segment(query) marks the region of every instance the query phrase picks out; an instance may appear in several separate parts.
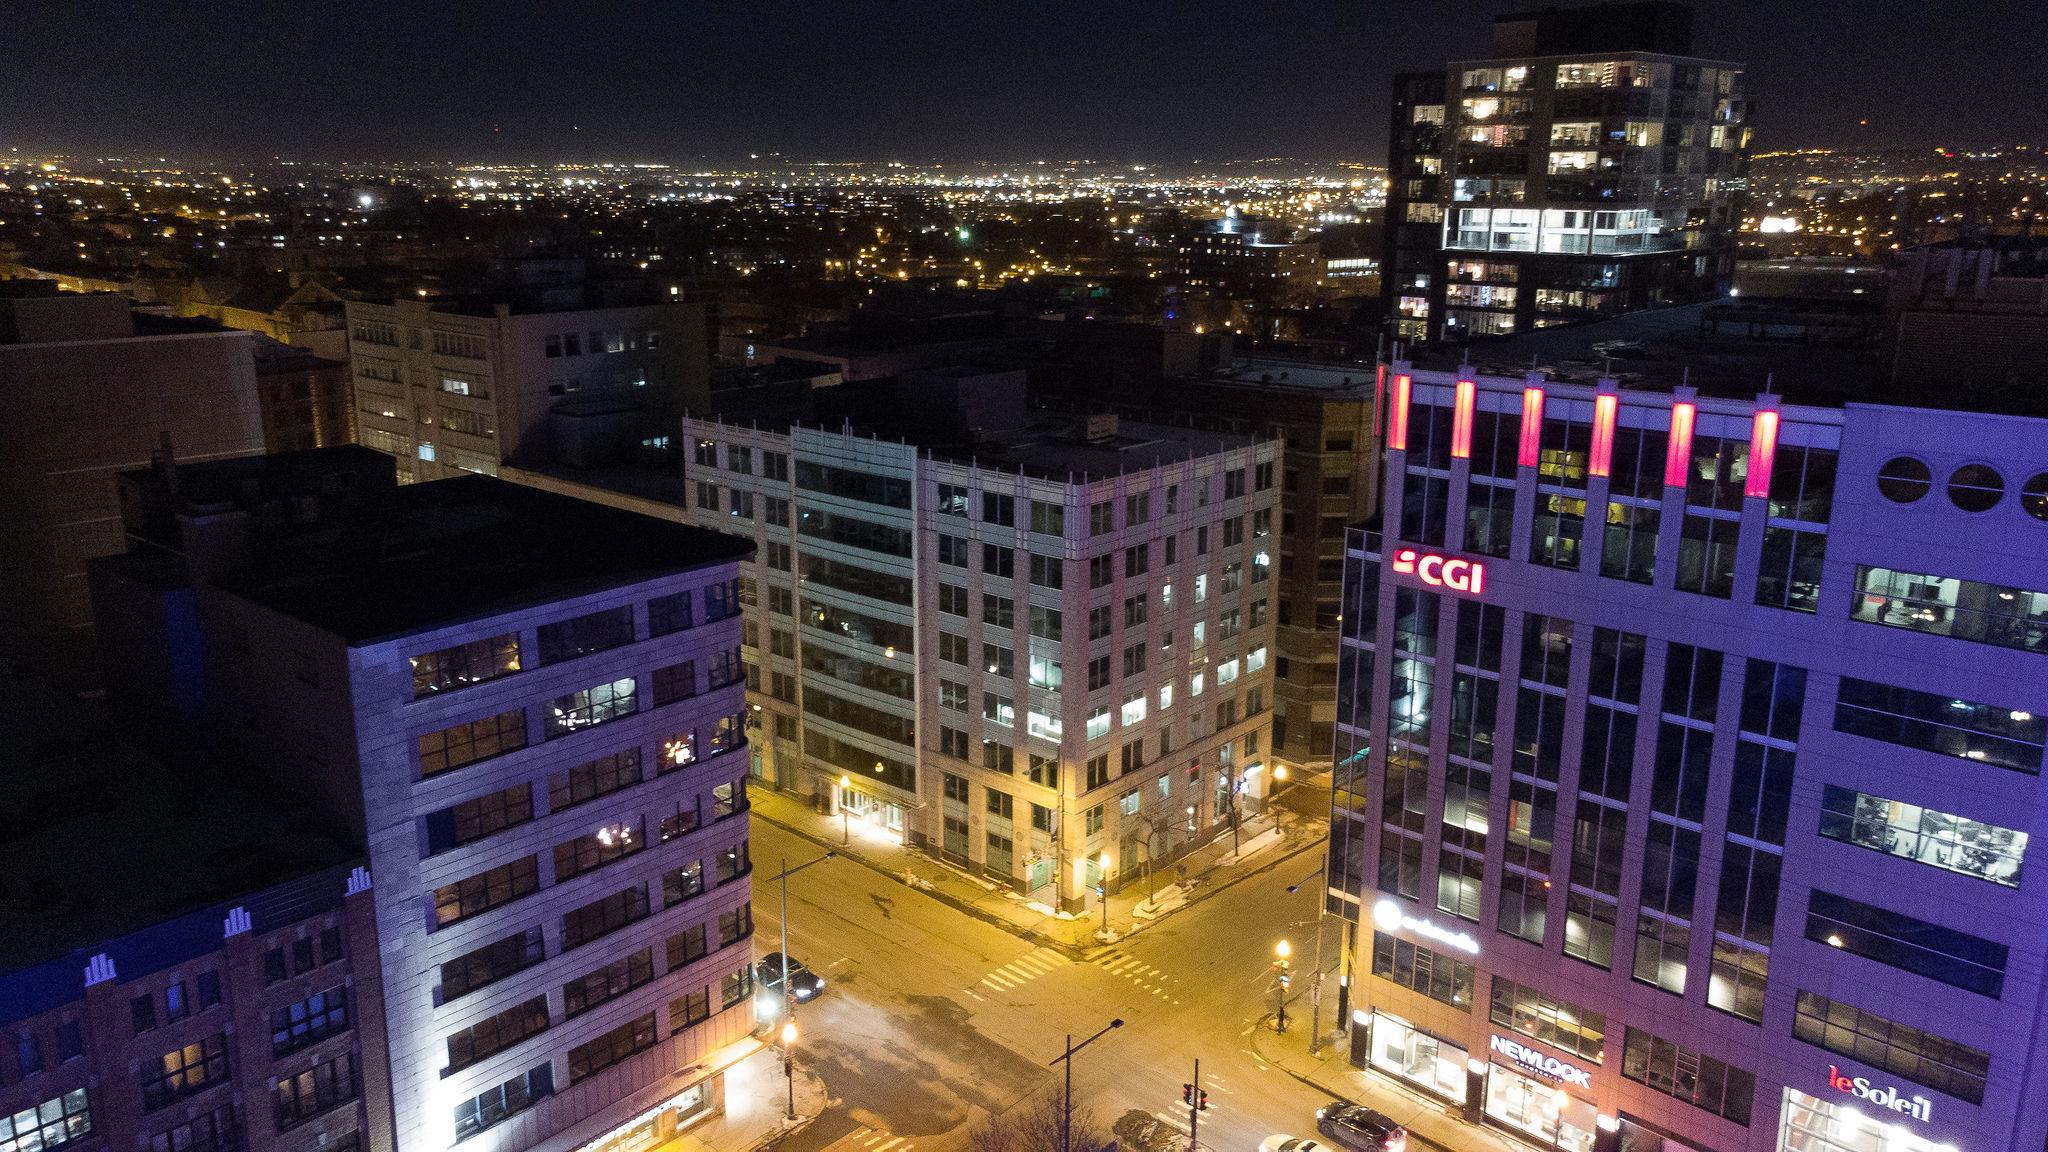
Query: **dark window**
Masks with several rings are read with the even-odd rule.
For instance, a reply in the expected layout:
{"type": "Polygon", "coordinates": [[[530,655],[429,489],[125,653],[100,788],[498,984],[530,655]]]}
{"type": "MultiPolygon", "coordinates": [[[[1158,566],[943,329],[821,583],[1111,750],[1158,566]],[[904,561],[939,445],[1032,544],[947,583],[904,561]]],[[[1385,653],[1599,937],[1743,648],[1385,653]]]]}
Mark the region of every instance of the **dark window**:
{"type": "Polygon", "coordinates": [[[1746,1127],[1750,1122],[1755,1089],[1754,1075],[1750,1071],[1727,1064],[1709,1055],[1682,1048],[1664,1039],[1632,1027],[1627,1029],[1622,1073],[1624,1077],[1746,1127]]]}
{"type": "Polygon", "coordinates": [[[524,709],[516,709],[418,736],[417,747],[423,777],[430,777],[488,758],[525,747],[527,741],[524,709]]]}
{"type": "Polygon", "coordinates": [[[1811,892],[1805,931],[1806,938],[1897,968],[1994,999],[2001,997],[2008,956],[2004,945],[1899,913],[1816,889],[1811,892]]]}
{"type": "Polygon", "coordinates": [[[1834,727],[1839,731],[2031,774],[2038,774],[2048,738],[2048,718],[2033,713],[1846,677],[1840,683],[1834,727]]]}
{"type": "Polygon", "coordinates": [[[644,948],[567,983],[564,987],[565,1018],[572,1017],[647,983],[653,978],[651,948],[644,948]]]}
{"type": "MultiPolygon", "coordinates": [[[[243,1129],[236,1116],[234,1105],[229,1103],[204,1113],[185,1123],[150,1137],[150,1152],[238,1152],[244,1145],[243,1129]]],[[[6,1122],[0,1119],[0,1147],[5,1145],[6,1122]]],[[[46,1139],[44,1149],[56,1146],[46,1139]]],[[[29,1146],[23,1143],[22,1149],[27,1152],[29,1146]]]]}
{"type": "Polygon", "coordinates": [[[546,957],[541,929],[535,926],[442,963],[440,967],[440,1003],[448,1003],[468,993],[539,962],[546,957]]]}
{"type": "Polygon", "coordinates": [[[1908,456],[1898,456],[1889,460],[1880,468],[1876,484],[1883,495],[1894,502],[1904,504],[1915,502],[1925,496],[1931,488],[1932,472],[1924,462],[1908,456]]]}
{"type": "Polygon", "coordinates": [[[641,749],[635,746],[575,766],[550,780],[549,791],[549,810],[555,812],[603,796],[642,781],[641,749]]]}
{"type": "Polygon", "coordinates": [[[1794,1038],[1850,1058],[1976,1105],[1982,1103],[1990,1061],[1989,1054],[1934,1034],[1802,989],[1795,1000],[1794,1038]]]}
{"type": "Polygon", "coordinates": [[[532,818],[531,784],[521,783],[500,791],[487,794],[432,813],[425,818],[428,837],[427,853],[431,855],[473,842],[496,832],[525,823],[532,818]]]}
{"type": "Polygon", "coordinates": [[[538,889],[536,857],[527,856],[437,889],[435,893],[436,927],[444,927],[489,909],[504,905],[538,889]]]}
{"type": "MultiPolygon", "coordinates": [[[[569,1077],[572,1085],[654,1046],[655,1040],[655,1018],[652,1012],[601,1035],[589,1042],[571,1049],[568,1054],[569,1077]]],[[[815,467],[799,461],[799,474],[807,467],[815,467]]]]}
{"type": "Polygon", "coordinates": [[[545,996],[537,996],[484,1019],[447,1037],[448,1072],[459,1070],[515,1045],[545,1030],[551,1025],[545,996]]]}
{"type": "Polygon", "coordinates": [[[697,680],[694,660],[654,669],[653,678],[653,705],[657,707],[695,696],[697,692],[697,680]]]}
{"type": "Polygon", "coordinates": [[[648,606],[650,636],[662,636],[693,627],[693,593],[687,590],[649,599],[648,606]]]}
{"type": "Polygon", "coordinates": [[[567,951],[644,918],[649,910],[645,885],[636,885],[564,914],[561,949],[567,951]]]}
{"type": "Polygon", "coordinates": [[[540,660],[544,666],[631,643],[634,639],[633,612],[630,604],[538,626],[537,632],[540,660]]]}
{"type": "Polygon", "coordinates": [[[455,1141],[461,1142],[524,1110],[538,1100],[552,1094],[552,1063],[545,1062],[454,1107],[455,1141]]]}
{"type": "Polygon", "coordinates": [[[273,1057],[281,1057],[345,1030],[349,1027],[345,987],[337,985],[288,1006],[273,1009],[271,1013],[272,1043],[273,1057]]]}
{"type": "MultiPolygon", "coordinates": [[[[144,994],[134,996],[131,1000],[131,1022],[134,1034],[139,1035],[156,1027],[156,1014],[153,994],[144,994]]],[[[283,951],[274,949],[278,962],[279,975],[275,979],[283,979],[283,951]]]]}

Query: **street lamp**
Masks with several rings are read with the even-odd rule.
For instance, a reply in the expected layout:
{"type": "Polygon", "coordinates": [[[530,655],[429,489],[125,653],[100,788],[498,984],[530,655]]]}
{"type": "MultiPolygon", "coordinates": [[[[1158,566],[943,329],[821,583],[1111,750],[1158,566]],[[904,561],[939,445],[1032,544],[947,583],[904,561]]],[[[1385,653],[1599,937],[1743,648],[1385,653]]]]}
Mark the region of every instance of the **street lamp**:
{"type": "Polygon", "coordinates": [[[840,779],[841,795],[840,799],[843,833],[842,839],[843,845],[850,845],[850,810],[847,800],[850,793],[850,775],[843,773],[840,779]]]}
{"type": "MultiPolygon", "coordinates": [[[[1323,944],[1328,901],[1326,892],[1319,894],[1316,925],[1315,966],[1312,975],[1311,1003],[1312,1007],[1312,1029],[1309,1047],[1311,1055],[1319,1054],[1322,1041],[1320,1029],[1320,1003],[1324,974],[1323,944]]],[[[1319,880],[1319,888],[1327,889],[1326,873],[1328,866],[1328,855],[1326,850],[1323,864],[1310,876],[1288,887],[1287,892],[1291,895],[1312,877],[1319,880]]],[[[1339,1015],[1341,1020],[1343,1008],[1340,995],[1339,1015]]]]}
{"type": "MultiPolygon", "coordinates": [[[[794,1122],[797,1118],[794,1099],[793,1047],[798,1035],[798,1030],[793,1018],[787,1018],[780,1032],[787,1089],[787,1106],[786,1119],[794,1122]]],[[[788,983],[787,972],[787,954],[784,953],[784,979],[785,989],[788,983]]]]}
{"type": "Polygon", "coordinates": [[[1290,982],[1290,959],[1292,952],[1291,943],[1283,937],[1274,945],[1275,965],[1278,971],[1276,983],[1277,1004],[1276,1019],[1276,1031],[1283,1034],[1286,1030],[1286,1003],[1288,987],[1290,982]]]}
{"type": "Polygon", "coordinates": [[[1125,1022],[1120,1018],[1115,1018],[1105,1027],[1076,1045],[1070,1032],[1066,1037],[1066,1047],[1063,1055],[1048,1063],[1064,1065],[1064,1088],[1062,1096],[1062,1109],[1059,1152],[1071,1152],[1072,1080],[1072,1061],[1075,1054],[1110,1031],[1122,1027],[1125,1022]]]}

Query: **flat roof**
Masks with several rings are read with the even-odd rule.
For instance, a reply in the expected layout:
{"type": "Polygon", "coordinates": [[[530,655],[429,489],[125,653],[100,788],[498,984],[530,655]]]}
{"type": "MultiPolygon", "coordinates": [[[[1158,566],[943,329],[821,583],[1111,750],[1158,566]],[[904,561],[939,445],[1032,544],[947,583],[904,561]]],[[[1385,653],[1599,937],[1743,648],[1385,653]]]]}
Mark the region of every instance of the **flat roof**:
{"type": "Polygon", "coordinates": [[[1376,379],[1376,367],[1372,362],[1333,363],[1260,356],[1238,358],[1229,368],[1188,376],[1189,381],[1218,385],[1239,385],[1252,388],[1320,392],[1371,391],[1376,379]]]}
{"type": "Polygon", "coordinates": [[[245,598],[360,645],[744,559],[753,551],[750,541],[477,474],[399,487],[388,505],[358,518],[338,535],[271,551],[253,570],[223,583],[245,598]]]}
{"type": "Polygon", "coordinates": [[[40,725],[34,733],[14,733],[0,743],[0,794],[9,798],[9,865],[0,886],[0,972],[17,971],[80,949],[99,948],[113,939],[355,859],[358,855],[304,811],[294,811],[233,785],[208,767],[172,768],[119,741],[97,736],[53,740],[40,725]]]}
{"type": "Polygon", "coordinates": [[[906,442],[942,460],[1000,471],[1013,471],[1052,481],[1100,479],[1256,444],[1256,437],[1120,419],[1115,435],[1092,441],[1086,437],[1087,418],[1033,412],[1024,427],[991,431],[987,438],[971,442],[934,435],[931,429],[882,421],[853,425],[850,432],[906,442]]]}

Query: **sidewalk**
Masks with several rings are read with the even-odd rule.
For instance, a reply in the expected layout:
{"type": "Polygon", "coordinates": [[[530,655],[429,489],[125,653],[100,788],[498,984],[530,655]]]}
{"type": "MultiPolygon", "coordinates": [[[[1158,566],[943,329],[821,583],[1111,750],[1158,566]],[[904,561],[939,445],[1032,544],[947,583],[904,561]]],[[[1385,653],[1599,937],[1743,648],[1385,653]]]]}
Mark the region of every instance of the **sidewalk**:
{"type": "Polygon", "coordinates": [[[724,1105],[722,1113],[686,1127],[667,1140],[652,1147],[647,1152],[747,1152],[770,1145],[809,1126],[828,1107],[828,1093],[821,1079],[798,1062],[795,1078],[796,1121],[787,1121],[788,1089],[778,1050],[765,1045],[726,1067],[724,1105]]]}
{"type": "MultiPolygon", "coordinates": [[[[1102,910],[1092,899],[1089,911],[1072,915],[1022,897],[1009,888],[938,859],[935,855],[884,839],[856,819],[846,828],[839,816],[818,813],[795,796],[756,783],[749,791],[753,816],[860,863],[987,923],[1078,957],[1105,944],[1098,936],[1103,924],[1102,910]]],[[[1236,840],[1243,850],[1240,857],[1228,830],[1174,863],[1185,867],[1189,885],[1183,890],[1169,865],[1152,879],[1158,890],[1156,901],[1148,901],[1145,880],[1137,873],[1127,874],[1122,890],[1108,896],[1108,923],[1117,940],[1128,937],[1244,878],[1316,845],[1327,836],[1327,820],[1306,816],[1280,804],[1269,804],[1265,812],[1244,822],[1236,840]]]]}
{"type": "Polygon", "coordinates": [[[1467,1123],[1457,1106],[1400,1086],[1384,1075],[1355,1068],[1349,1064],[1350,1039],[1333,1028],[1326,1033],[1320,1054],[1309,1055],[1306,1014],[1298,1018],[1290,1007],[1289,1020],[1300,1024],[1285,1034],[1274,1033],[1270,1018],[1262,1018],[1251,1034],[1252,1049],[1259,1058],[1304,1083],[1329,1093],[1332,1098],[1361,1103],[1382,1112],[1407,1128],[1416,1141],[1428,1147],[1469,1152],[1529,1152],[1530,1146],[1501,1132],[1467,1123]]]}

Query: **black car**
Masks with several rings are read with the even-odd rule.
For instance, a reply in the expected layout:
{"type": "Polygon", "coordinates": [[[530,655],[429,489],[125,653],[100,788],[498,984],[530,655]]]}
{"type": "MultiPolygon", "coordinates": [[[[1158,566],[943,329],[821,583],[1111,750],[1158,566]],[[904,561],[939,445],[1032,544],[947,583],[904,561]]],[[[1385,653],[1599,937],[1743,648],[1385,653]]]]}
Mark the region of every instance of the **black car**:
{"type": "Polygon", "coordinates": [[[825,986],[825,980],[793,958],[785,958],[780,952],[766,954],[756,965],[757,985],[764,994],[779,1002],[783,993],[782,983],[785,961],[790,982],[789,991],[791,998],[800,1003],[809,1001],[817,996],[825,986]]]}
{"type": "Polygon", "coordinates": [[[1318,1131],[1333,1142],[1355,1152],[1405,1152],[1407,1145],[1407,1132],[1404,1128],[1385,1115],[1365,1106],[1342,1101],[1333,1101],[1316,1112],[1318,1131]]]}

